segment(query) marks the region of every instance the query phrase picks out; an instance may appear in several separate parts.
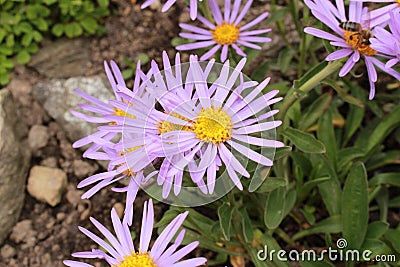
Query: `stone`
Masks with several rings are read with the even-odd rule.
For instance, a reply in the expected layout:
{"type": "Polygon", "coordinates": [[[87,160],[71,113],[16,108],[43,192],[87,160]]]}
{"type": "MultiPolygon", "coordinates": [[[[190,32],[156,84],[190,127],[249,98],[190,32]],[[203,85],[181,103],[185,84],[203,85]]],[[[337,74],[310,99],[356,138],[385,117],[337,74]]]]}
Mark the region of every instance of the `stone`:
{"type": "Polygon", "coordinates": [[[47,203],[53,207],[60,203],[62,195],[66,188],[67,184],[67,177],[66,173],[62,170],[57,168],[52,168],[41,166],[34,166],[31,170],[29,175],[27,189],[29,194],[35,198],[39,200],[47,203]]]}
{"type": "Polygon", "coordinates": [[[87,162],[82,160],[74,160],[73,163],[73,167],[74,175],[78,178],[84,178],[89,176],[93,174],[98,169],[97,166],[94,166],[87,162]]]}
{"type": "Polygon", "coordinates": [[[113,206],[113,207],[117,213],[119,218],[122,219],[124,214],[124,205],[122,203],[118,202],[116,202],[113,206]]]}
{"type": "Polygon", "coordinates": [[[98,125],[84,121],[73,116],[69,111],[72,110],[82,111],[77,106],[78,103],[83,103],[87,102],[73,92],[76,88],[105,102],[115,98],[107,79],[103,74],[98,76],[84,77],[76,77],[65,80],[63,79],[54,79],[49,81],[38,83],[33,87],[32,92],[33,97],[40,102],[49,115],[60,125],[67,134],[67,137],[73,142],[86,136],[96,131],[98,125]]]}
{"type": "Polygon", "coordinates": [[[0,90],[0,175],[0,233],[0,244],[4,241],[18,220],[23,205],[26,180],[31,155],[26,141],[24,138],[24,130],[21,129],[22,124],[17,116],[17,112],[11,92],[7,88],[0,90]]]}
{"type": "Polygon", "coordinates": [[[14,257],[17,253],[15,248],[7,244],[3,246],[0,251],[0,254],[3,259],[6,259],[14,257]]]}
{"type": "Polygon", "coordinates": [[[90,61],[89,42],[83,38],[78,38],[74,39],[60,39],[54,42],[50,42],[41,49],[34,55],[33,55],[31,60],[28,64],[28,66],[33,68],[46,77],[53,78],[67,78],[77,76],[82,76],[87,70],[87,66],[85,63],[90,61]]]}
{"type": "Polygon", "coordinates": [[[33,125],[29,132],[28,139],[29,145],[32,150],[36,150],[45,147],[48,141],[49,137],[48,129],[46,126],[40,125],[33,125]]]}
{"type": "Polygon", "coordinates": [[[26,243],[30,240],[36,235],[36,231],[33,230],[32,225],[32,221],[30,220],[24,220],[19,222],[13,227],[12,232],[9,239],[18,244],[24,242],[22,243],[26,243]]]}

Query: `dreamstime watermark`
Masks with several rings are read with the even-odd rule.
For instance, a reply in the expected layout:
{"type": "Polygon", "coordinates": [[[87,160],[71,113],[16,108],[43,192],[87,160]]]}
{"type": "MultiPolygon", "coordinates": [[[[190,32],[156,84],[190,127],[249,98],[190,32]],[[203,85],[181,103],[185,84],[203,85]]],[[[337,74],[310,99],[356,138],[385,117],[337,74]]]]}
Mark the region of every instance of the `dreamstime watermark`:
{"type": "Polygon", "coordinates": [[[343,238],[339,238],[336,243],[337,249],[333,249],[332,247],[323,250],[318,253],[314,250],[305,250],[301,251],[293,250],[288,251],[282,250],[268,250],[268,246],[264,244],[264,249],[258,251],[257,256],[258,260],[263,261],[281,261],[285,262],[290,261],[307,261],[314,262],[328,260],[335,262],[336,261],[346,262],[353,261],[361,261],[368,262],[372,261],[379,262],[396,262],[396,255],[392,254],[384,255],[373,255],[373,251],[367,249],[362,251],[359,250],[345,249],[347,246],[347,241],[343,238]]]}

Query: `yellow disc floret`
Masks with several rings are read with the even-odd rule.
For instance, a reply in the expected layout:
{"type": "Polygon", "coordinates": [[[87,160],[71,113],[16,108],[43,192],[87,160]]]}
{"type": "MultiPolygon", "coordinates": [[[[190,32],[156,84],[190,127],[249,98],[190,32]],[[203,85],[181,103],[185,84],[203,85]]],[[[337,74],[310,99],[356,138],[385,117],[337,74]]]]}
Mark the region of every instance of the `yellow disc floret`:
{"type": "Polygon", "coordinates": [[[231,138],[232,128],[233,125],[230,117],[225,111],[220,108],[211,107],[206,109],[201,110],[198,117],[194,123],[193,130],[197,137],[205,142],[211,142],[215,144],[229,140],[231,138]]]}
{"type": "Polygon", "coordinates": [[[149,255],[148,253],[144,253],[134,252],[130,255],[125,257],[122,263],[112,266],[115,267],[157,267],[157,263],[156,265],[153,260],[149,255]]]}
{"type": "Polygon", "coordinates": [[[377,51],[371,48],[370,45],[369,40],[372,36],[372,35],[367,38],[363,35],[370,35],[368,34],[367,34],[367,30],[362,30],[362,32],[360,32],[346,31],[345,29],[344,34],[346,43],[351,46],[354,50],[358,50],[361,53],[365,55],[370,56],[377,54],[377,51]]]}
{"type": "Polygon", "coordinates": [[[236,42],[239,37],[240,32],[238,27],[237,27],[232,24],[226,24],[225,22],[221,25],[216,26],[216,29],[212,30],[211,30],[214,41],[215,41],[219,44],[224,45],[230,45],[236,42]]]}
{"type": "MultiPolygon", "coordinates": [[[[117,154],[120,156],[122,156],[139,148],[143,146],[135,146],[137,147],[133,147],[128,149],[124,151],[121,151],[117,154]]],[[[137,172],[132,172],[130,168],[128,166],[127,170],[123,171],[123,173],[131,177],[132,175],[133,177],[136,173],[137,172]]],[[[123,164],[117,165],[119,167],[123,165],[124,164],[126,163],[121,163],[123,164]]]]}
{"type": "MultiPolygon", "coordinates": [[[[175,124],[167,121],[161,121],[158,127],[159,128],[158,131],[160,134],[166,133],[168,132],[178,130],[176,131],[185,130],[187,131],[191,129],[190,128],[189,126],[184,126],[179,124],[175,124]]],[[[188,119],[176,113],[171,113],[170,115],[177,118],[181,119],[185,121],[189,121],[188,119]]]]}
{"type": "Polygon", "coordinates": [[[136,117],[134,115],[126,113],[126,112],[120,109],[116,108],[114,108],[114,115],[125,117],[131,118],[135,119],[136,117]]]}

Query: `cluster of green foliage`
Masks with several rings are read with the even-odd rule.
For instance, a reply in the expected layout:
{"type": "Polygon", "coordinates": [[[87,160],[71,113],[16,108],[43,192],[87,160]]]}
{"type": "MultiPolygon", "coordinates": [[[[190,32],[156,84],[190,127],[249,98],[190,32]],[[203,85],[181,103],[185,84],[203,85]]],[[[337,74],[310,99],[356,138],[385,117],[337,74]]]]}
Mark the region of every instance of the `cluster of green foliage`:
{"type": "Polygon", "coordinates": [[[31,54],[37,52],[40,41],[47,35],[52,35],[56,37],[60,37],[64,35],[71,38],[83,35],[92,35],[97,33],[101,34],[104,30],[99,23],[101,19],[109,14],[109,0],[63,0],[59,1],[53,0],[0,0],[1,9],[0,12],[0,85],[6,85],[9,81],[9,72],[14,68],[14,63],[13,59],[16,54],[17,63],[24,64],[29,62],[31,54]]]}
{"type": "MultiPolygon", "coordinates": [[[[372,252],[369,258],[373,259],[378,255],[393,256],[392,261],[376,262],[374,266],[400,266],[400,225],[396,220],[400,206],[400,170],[399,165],[400,145],[400,90],[378,90],[375,99],[371,101],[367,99],[369,86],[361,87],[362,76],[353,73],[353,77],[338,78],[338,71],[343,63],[339,61],[329,63],[316,57],[324,50],[333,51],[329,43],[305,34],[302,29],[309,23],[311,16],[307,7],[300,12],[298,1],[290,1],[288,6],[272,5],[271,15],[268,21],[276,25],[286,44],[277,58],[268,58],[250,75],[253,80],[262,81],[270,70],[279,73],[283,81],[268,86],[265,90],[279,89],[284,100],[273,107],[280,110],[278,117],[284,124],[277,129],[279,137],[287,146],[277,150],[273,167],[266,171],[261,183],[255,186],[243,179],[245,189],[241,191],[235,189],[226,196],[204,208],[201,214],[194,209],[171,207],[158,224],[160,231],[180,212],[190,210],[188,217],[184,224],[186,231],[185,245],[197,239],[201,246],[217,253],[216,257],[208,261],[209,266],[232,263],[241,257],[259,267],[270,266],[289,267],[290,261],[280,261],[276,255],[263,261],[258,258],[258,252],[267,246],[268,251],[312,249],[317,247],[338,249],[336,241],[344,239],[347,243],[338,250],[343,253],[354,250],[372,252]],[[287,39],[284,21],[289,16],[293,17],[301,45],[294,45],[287,39]],[[287,77],[289,70],[292,75],[287,77]],[[303,16],[300,21],[299,14],[303,16]]],[[[300,265],[304,267],[335,266],[340,260],[335,262],[326,257],[321,261],[309,261],[300,259],[300,265]]],[[[358,264],[368,264],[361,259],[345,261],[345,266],[354,266],[358,264]]],[[[260,52],[247,50],[249,62],[260,52]]],[[[174,38],[173,45],[185,42],[182,38],[174,38]]],[[[394,80],[386,89],[395,86],[394,80]]],[[[256,173],[250,172],[250,177],[255,177],[256,173]]]]}

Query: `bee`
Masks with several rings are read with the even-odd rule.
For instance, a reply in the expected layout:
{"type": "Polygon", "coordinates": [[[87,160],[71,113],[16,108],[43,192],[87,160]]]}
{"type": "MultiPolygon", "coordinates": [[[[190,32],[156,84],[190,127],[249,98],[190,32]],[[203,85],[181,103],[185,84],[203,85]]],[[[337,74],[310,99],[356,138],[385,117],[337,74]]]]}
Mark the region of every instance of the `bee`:
{"type": "Polygon", "coordinates": [[[340,22],[339,27],[344,30],[351,33],[348,37],[351,43],[356,42],[355,45],[357,48],[361,46],[368,46],[372,43],[370,43],[369,39],[373,37],[372,33],[371,32],[368,28],[364,29],[361,24],[356,22],[350,21],[340,22]]]}

